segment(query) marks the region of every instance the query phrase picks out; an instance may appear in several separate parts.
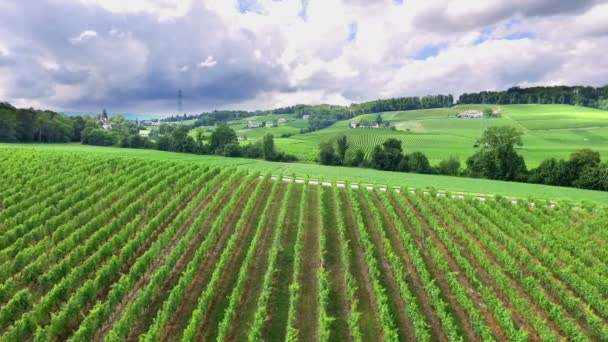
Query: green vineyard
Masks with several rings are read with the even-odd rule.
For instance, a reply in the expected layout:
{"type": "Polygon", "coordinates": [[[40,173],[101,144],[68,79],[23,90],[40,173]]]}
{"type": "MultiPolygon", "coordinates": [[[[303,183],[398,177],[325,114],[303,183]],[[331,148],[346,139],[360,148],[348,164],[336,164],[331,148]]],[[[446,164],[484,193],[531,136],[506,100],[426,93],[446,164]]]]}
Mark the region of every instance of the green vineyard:
{"type": "Polygon", "coordinates": [[[461,198],[430,192],[363,187],[280,177],[183,161],[164,161],[62,152],[4,149],[0,151],[0,341],[478,341],[608,341],[608,216],[605,208],[582,208],[521,200],[461,198]]]}

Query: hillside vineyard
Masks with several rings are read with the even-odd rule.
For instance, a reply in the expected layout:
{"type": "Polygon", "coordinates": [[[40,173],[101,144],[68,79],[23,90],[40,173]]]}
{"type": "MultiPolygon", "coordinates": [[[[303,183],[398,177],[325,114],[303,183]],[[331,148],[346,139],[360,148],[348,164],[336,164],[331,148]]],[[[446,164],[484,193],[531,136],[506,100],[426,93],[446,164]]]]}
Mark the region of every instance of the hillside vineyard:
{"type": "Polygon", "coordinates": [[[331,186],[317,182],[303,183],[227,168],[210,168],[197,163],[7,149],[0,154],[0,341],[125,341],[341,341],[608,340],[608,231],[601,211],[508,200],[457,199],[432,193],[331,186]]]}

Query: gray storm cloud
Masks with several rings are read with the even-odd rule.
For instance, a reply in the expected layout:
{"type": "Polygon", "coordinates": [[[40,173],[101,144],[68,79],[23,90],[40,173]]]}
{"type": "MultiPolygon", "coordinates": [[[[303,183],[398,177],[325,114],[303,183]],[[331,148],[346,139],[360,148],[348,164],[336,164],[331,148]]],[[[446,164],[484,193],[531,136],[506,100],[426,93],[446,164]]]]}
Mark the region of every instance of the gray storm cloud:
{"type": "Polygon", "coordinates": [[[183,89],[187,109],[191,111],[225,108],[253,109],[301,103],[362,101],[381,97],[452,93],[504,88],[520,84],[551,84],[560,83],[597,85],[608,77],[608,63],[598,59],[597,50],[606,50],[608,30],[603,20],[588,20],[608,15],[608,5],[603,1],[490,1],[478,8],[458,8],[439,0],[426,3],[390,1],[378,2],[328,0],[321,4],[318,0],[254,1],[229,3],[225,1],[187,2],[184,12],[167,18],[158,14],[173,10],[174,2],[156,1],[141,8],[117,9],[98,1],[73,1],[43,0],[0,3],[0,101],[64,110],[95,110],[106,107],[119,111],[165,112],[174,110],[177,89],[183,89]],[[571,23],[568,34],[558,31],[564,22],[571,23]]]}

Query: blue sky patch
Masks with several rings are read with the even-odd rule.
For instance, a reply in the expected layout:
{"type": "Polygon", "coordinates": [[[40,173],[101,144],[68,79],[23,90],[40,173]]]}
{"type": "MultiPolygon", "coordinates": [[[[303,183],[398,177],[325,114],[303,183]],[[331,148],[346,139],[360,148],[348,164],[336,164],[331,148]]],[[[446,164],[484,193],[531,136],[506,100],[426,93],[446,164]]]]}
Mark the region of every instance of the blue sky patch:
{"type": "Polygon", "coordinates": [[[349,30],[348,41],[352,41],[351,42],[356,40],[358,30],[358,26],[357,22],[352,22],[349,26],[349,30]]]}
{"type": "Polygon", "coordinates": [[[516,33],[512,33],[504,37],[504,39],[509,40],[529,39],[532,39],[536,38],[536,35],[531,32],[514,32],[516,33]]]}
{"type": "Polygon", "coordinates": [[[425,47],[417,52],[417,53],[414,57],[414,59],[419,60],[424,60],[438,55],[442,49],[443,49],[447,46],[444,44],[441,44],[437,45],[430,45],[425,47]]]}

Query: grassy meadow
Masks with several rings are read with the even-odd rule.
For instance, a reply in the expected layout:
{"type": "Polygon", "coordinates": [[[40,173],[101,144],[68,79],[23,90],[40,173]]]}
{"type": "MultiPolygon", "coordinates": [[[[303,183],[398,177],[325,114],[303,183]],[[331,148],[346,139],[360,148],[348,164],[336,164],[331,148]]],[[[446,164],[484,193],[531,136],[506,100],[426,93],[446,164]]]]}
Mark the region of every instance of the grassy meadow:
{"type": "Polygon", "coordinates": [[[308,163],[293,163],[271,162],[260,160],[215,156],[186,154],[153,150],[103,147],[75,144],[0,144],[0,158],[12,149],[28,149],[40,151],[52,151],[78,155],[85,154],[89,155],[96,154],[115,157],[157,160],[184,161],[203,164],[209,166],[232,166],[252,171],[269,172],[275,175],[292,175],[303,178],[323,179],[329,181],[349,181],[355,183],[383,186],[405,186],[415,188],[424,188],[431,187],[439,190],[460,193],[487,195],[499,195],[520,198],[532,198],[544,200],[554,200],[587,201],[599,204],[608,204],[608,192],[603,192],[579,189],[531,184],[445,176],[382,171],[369,169],[327,166],[308,163]]]}
{"type": "MultiPolygon", "coordinates": [[[[402,141],[406,152],[420,151],[426,154],[433,165],[450,156],[456,156],[463,162],[477,150],[473,145],[487,127],[501,125],[510,125],[520,128],[523,133],[524,146],[518,150],[525,157],[528,167],[535,167],[543,160],[549,157],[565,158],[578,149],[591,148],[599,151],[604,158],[608,156],[608,112],[590,108],[565,105],[511,105],[489,106],[501,113],[501,118],[483,119],[459,119],[454,116],[467,109],[484,109],[487,105],[464,105],[449,108],[381,113],[382,118],[395,126],[398,130],[364,128],[354,129],[347,128],[350,120],[340,121],[325,129],[307,134],[295,134],[288,138],[278,138],[285,128],[281,127],[237,130],[238,135],[245,134],[255,140],[267,133],[274,133],[278,147],[309,161],[314,161],[317,156],[319,142],[330,140],[343,134],[349,138],[352,148],[362,149],[369,156],[374,146],[379,144],[388,138],[396,138],[402,141]]],[[[374,120],[377,114],[367,114],[356,117],[352,120],[374,120]]],[[[290,132],[297,133],[301,124],[306,124],[301,120],[294,120],[298,124],[290,132]]]]}

